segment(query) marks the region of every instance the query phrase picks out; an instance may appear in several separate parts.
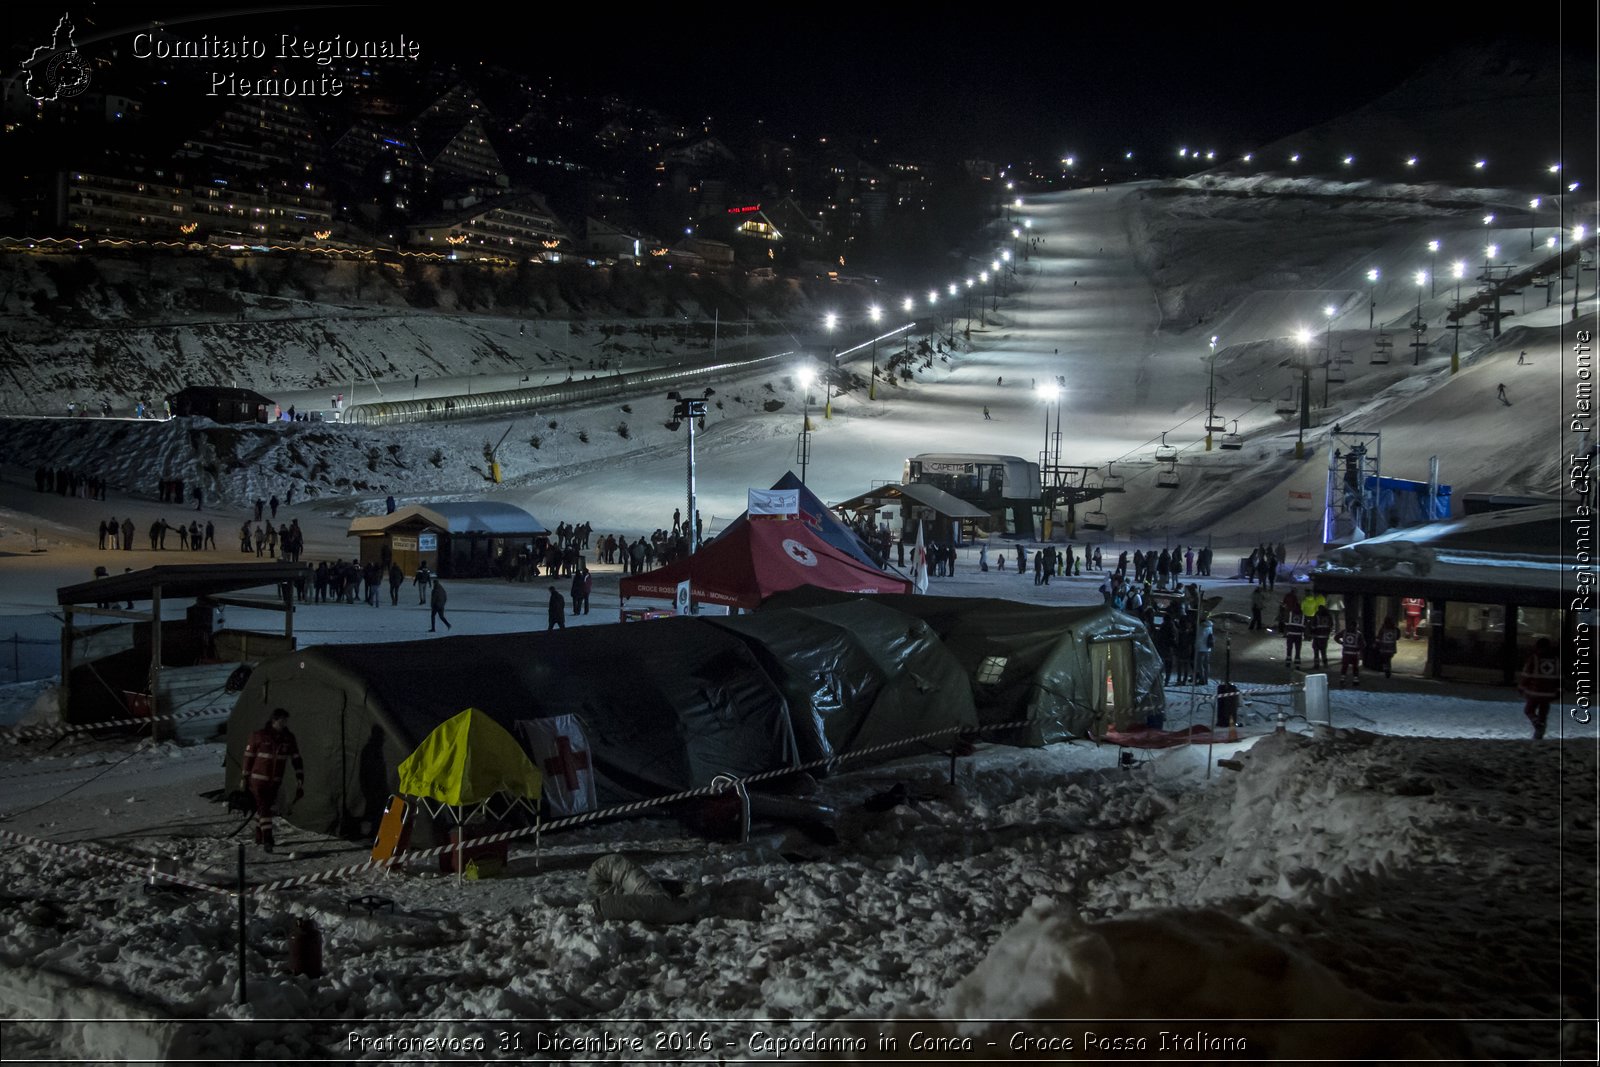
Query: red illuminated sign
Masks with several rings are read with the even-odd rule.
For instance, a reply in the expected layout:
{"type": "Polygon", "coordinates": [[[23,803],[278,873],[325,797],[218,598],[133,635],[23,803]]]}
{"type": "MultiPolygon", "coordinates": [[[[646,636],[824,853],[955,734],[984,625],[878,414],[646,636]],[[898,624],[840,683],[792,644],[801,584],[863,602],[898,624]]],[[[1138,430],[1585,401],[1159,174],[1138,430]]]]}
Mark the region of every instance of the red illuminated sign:
{"type": "Polygon", "coordinates": [[[754,205],[734,207],[727,209],[727,213],[734,214],[739,214],[759,212],[762,207],[759,203],[754,205]]]}

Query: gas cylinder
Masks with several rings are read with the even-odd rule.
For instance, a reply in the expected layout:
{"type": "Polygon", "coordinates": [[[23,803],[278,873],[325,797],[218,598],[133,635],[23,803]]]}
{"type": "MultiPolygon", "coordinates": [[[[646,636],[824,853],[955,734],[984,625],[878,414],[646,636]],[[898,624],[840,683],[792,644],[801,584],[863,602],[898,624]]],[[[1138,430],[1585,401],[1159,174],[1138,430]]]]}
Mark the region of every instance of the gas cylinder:
{"type": "Polygon", "coordinates": [[[290,973],[315,978],[322,976],[322,937],[319,929],[310,917],[301,916],[294,919],[290,930],[288,968],[290,973]]]}

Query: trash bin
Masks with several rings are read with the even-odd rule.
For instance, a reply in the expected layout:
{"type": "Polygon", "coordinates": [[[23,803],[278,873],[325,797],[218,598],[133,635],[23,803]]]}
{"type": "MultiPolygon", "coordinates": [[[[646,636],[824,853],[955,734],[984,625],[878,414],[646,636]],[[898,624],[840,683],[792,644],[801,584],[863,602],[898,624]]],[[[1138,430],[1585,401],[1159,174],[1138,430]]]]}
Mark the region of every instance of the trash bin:
{"type": "Polygon", "coordinates": [[[1318,723],[1331,724],[1331,713],[1328,692],[1328,676],[1324,674],[1310,674],[1305,677],[1303,688],[1296,698],[1296,711],[1303,715],[1308,723],[1318,723]]]}
{"type": "Polygon", "coordinates": [[[1236,725],[1240,702],[1240,695],[1237,687],[1226,681],[1217,685],[1216,706],[1217,711],[1215,725],[1219,727],[1231,727],[1236,725]]]}

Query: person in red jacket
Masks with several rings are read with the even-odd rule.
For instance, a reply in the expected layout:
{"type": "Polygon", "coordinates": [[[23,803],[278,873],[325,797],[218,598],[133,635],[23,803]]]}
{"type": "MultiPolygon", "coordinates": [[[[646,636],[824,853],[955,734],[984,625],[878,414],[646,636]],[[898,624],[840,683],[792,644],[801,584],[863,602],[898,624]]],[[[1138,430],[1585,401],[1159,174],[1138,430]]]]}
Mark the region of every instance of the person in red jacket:
{"type": "Polygon", "coordinates": [[[1340,686],[1344,685],[1347,672],[1353,673],[1355,686],[1360,686],[1360,658],[1365,646],[1365,640],[1360,631],[1354,627],[1348,625],[1336,634],[1336,639],[1341,647],[1341,659],[1340,686]]]}
{"type": "Polygon", "coordinates": [[[1554,647],[1547,638],[1540,638],[1519,675],[1519,690],[1525,698],[1524,714],[1533,726],[1533,739],[1542,739],[1545,735],[1550,703],[1560,696],[1560,670],[1554,647]]]}
{"type": "Polygon", "coordinates": [[[296,802],[304,796],[304,767],[295,737],[287,725],[289,714],[286,709],[278,708],[271,713],[268,725],[252,733],[245,747],[242,763],[242,783],[255,800],[257,821],[256,843],[270,853],[274,846],[273,823],[273,807],[279,793],[287,767],[292,764],[297,780],[296,802]]]}

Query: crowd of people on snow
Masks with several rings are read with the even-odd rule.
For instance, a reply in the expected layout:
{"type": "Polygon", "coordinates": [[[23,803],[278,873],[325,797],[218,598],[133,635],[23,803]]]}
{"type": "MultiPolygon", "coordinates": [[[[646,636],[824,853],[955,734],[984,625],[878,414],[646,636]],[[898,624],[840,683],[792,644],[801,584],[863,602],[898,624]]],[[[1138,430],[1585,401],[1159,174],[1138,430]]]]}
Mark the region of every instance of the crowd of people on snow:
{"type": "Polygon", "coordinates": [[[85,499],[104,500],[107,484],[103,478],[66,468],[55,468],[41,466],[35,469],[35,487],[38,492],[85,499]]]}

